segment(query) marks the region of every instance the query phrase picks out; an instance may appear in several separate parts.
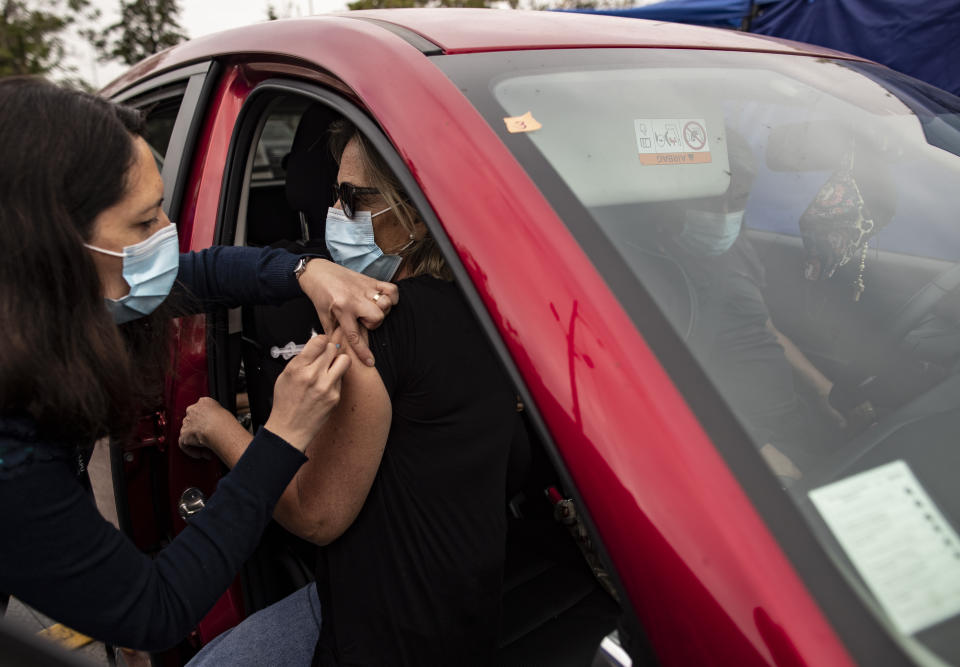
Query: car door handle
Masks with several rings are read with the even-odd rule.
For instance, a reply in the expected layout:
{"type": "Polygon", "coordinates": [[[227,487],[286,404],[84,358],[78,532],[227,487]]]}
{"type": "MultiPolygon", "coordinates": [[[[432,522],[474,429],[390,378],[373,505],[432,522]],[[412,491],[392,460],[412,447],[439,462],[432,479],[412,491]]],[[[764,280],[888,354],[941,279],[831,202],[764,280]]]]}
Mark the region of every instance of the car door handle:
{"type": "Polygon", "coordinates": [[[205,507],[206,498],[202,491],[194,487],[188,487],[182,492],[178,505],[179,516],[185,521],[188,521],[205,507]]]}

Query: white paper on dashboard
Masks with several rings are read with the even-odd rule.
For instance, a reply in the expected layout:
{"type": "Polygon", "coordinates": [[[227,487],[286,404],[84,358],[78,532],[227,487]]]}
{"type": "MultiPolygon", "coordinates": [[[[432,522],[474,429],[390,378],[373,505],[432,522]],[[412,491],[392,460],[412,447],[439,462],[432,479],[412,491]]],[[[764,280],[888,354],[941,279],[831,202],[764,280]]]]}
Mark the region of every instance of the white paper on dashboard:
{"type": "Polygon", "coordinates": [[[910,635],[960,613],[960,538],[931,500],[906,463],[898,460],[816,489],[809,493],[811,500],[859,573],[899,631],[910,635]]]}

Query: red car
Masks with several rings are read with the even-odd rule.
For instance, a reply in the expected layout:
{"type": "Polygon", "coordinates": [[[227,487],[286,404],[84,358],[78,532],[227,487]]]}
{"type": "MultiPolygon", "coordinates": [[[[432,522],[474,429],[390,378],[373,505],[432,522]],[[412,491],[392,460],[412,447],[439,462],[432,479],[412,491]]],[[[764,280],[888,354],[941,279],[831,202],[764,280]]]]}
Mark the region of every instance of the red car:
{"type": "MultiPolygon", "coordinates": [[[[960,375],[960,228],[960,99],[885,68],[842,53],[736,32],[634,20],[543,12],[417,9],[372,11],[264,23],[193,40],[143,62],[102,91],[105,96],[149,111],[147,138],[162,163],[169,216],[178,222],[183,251],[219,244],[323,246],[323,221],[336,171],[321,139],[330,121],[346,116],[380,149],[446,253],[464,293],[518,388],[529,428],[530,449],[518,455],[504,508],[512,522],[503,595],[503,664],[832,665],[960,662],[960,375]]],[[[186,406],[210,394],[255,428],[263,419],[289,344],[303,343],[312,322],[308,303],[247,309],[182,320],[177,341],[180,371],[170,380],[167,410],[143,421],[142,437],[114,455],[122,527],[146,552],[161,548],[223,474],[219,464],[186,458],[175,445],[186,406]]],[[[187,642],[163,658],[172,665],[242,618],[310,580],[311,550],[277,528],[267,531],[260,552],[187,642]]]]}

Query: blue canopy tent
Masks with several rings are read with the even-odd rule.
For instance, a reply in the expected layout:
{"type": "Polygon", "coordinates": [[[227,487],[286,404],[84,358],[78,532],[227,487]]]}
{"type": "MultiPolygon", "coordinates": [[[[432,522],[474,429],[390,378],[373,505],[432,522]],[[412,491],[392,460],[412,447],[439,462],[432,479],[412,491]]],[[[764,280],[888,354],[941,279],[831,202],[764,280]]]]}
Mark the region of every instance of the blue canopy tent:
{"type": "Polygon", "coordinates": [[[960,36],[960,0],[782,0],[754,17],[750,27],[752,32],[816,44],[865,57],[956,94],[960,94],[960,68],[954,47],[960,36]]]}
{"type": "Polygon", "coordinates": [[[631,8],[572,11],[732,28],[824,46],[871,59],[960,96],[960,71],[954,46],[960,37],[960,0],[752,0],[664,0],[657,3],[631,8]]]}
{"type": "Polygon", "coordinates": [[[636,7],[592,10],[588,9],[566,10],[579,12],[653,20],[667,21],[726,28],[741,28],[747,17],[751,14],[753,5],[759,7],[777,2],[780,0],[760,0],[753,2],[749,0],[663,0],[657,3],[636,7]]]}

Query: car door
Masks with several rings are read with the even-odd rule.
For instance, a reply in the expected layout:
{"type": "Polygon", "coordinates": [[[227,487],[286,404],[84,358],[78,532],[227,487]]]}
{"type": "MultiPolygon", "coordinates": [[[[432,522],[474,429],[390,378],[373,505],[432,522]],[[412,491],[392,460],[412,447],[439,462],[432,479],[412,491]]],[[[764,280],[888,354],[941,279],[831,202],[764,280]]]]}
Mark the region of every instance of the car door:
{"type": "MultiPolygon", "coordinates": [[[[249,64],[245,79],[254,85],[239,111],[227,159],[216,241],[225,245],[282,245],[299,252],[323,252],[323,215],[332,202],[331,187],[337,169],[323,143],[325,127],[337,117],[347,117],[376,145],[435,234],[445,241],[450,261],[460,262],[409,165],[401,158],[402,147],[392,144],[356,99],[350,99],[335,87],[286,76],[271,76],[267,63],[249,64]],[[302,149],[319,146],[311,158],[318,163],[304,170],[302,149]]],[[[524,532],[514,549],[508,544],[508,564],[513,556],[530,566],[510,579],[514,584],[504,591],[505,627],[503,639],[505,656],[560,655],[572,640],[583,662],[589,662],[605,635],[615,628],[620,606],[596,579],[576,542],[580,540],[600,572],[600,540],[571,539],[568,528],[553,519],[554,503],[565,498],[568,507],[575,490],[555,453],[547,454],[549,432],[527,419],[535,453],[532,473],[522,462],[524,480],[518,481],[513,497],[504,499],[504,510],[513,513],[518,532],[524,532]],[[544,544],[530,551],[531,530],[545,530],[558,550],[544,557],[544,544]],[[550,501],[543,496],[546,489],[554,488],[550,501]],[[553,595],[543,596],[544,587],[553,588],[553,595]]],[[[211,394],[255,428],[269,412],[269,390],[288,359],[282,350],[304,342],[318,323],[310,301],[304,299],[282,306],[261,306],[240,309],[241,335],[229,323],[237,317],[226,312],[217,313],[210,345],[211,394]],[[242,377],[234,351],[239,342],[242,349],[242,377]],[[245,415],[244,402],[249,401],[249,415],[245,415]],[[233,403],[238,394],[247,400],[233,403]]],[[[241,576],[247,611],[261,609],[312,579],[312,547],[272,525],[241,576]]],[[[473,294],[472,301],[496,346],[503,345],[480,300],[473,294]]],[[[458,278],[469,296],[474,289],[465,271],[458,278]]],[[[611,583],[616,575],[606,570],[604,580],[611,583]]]]}

